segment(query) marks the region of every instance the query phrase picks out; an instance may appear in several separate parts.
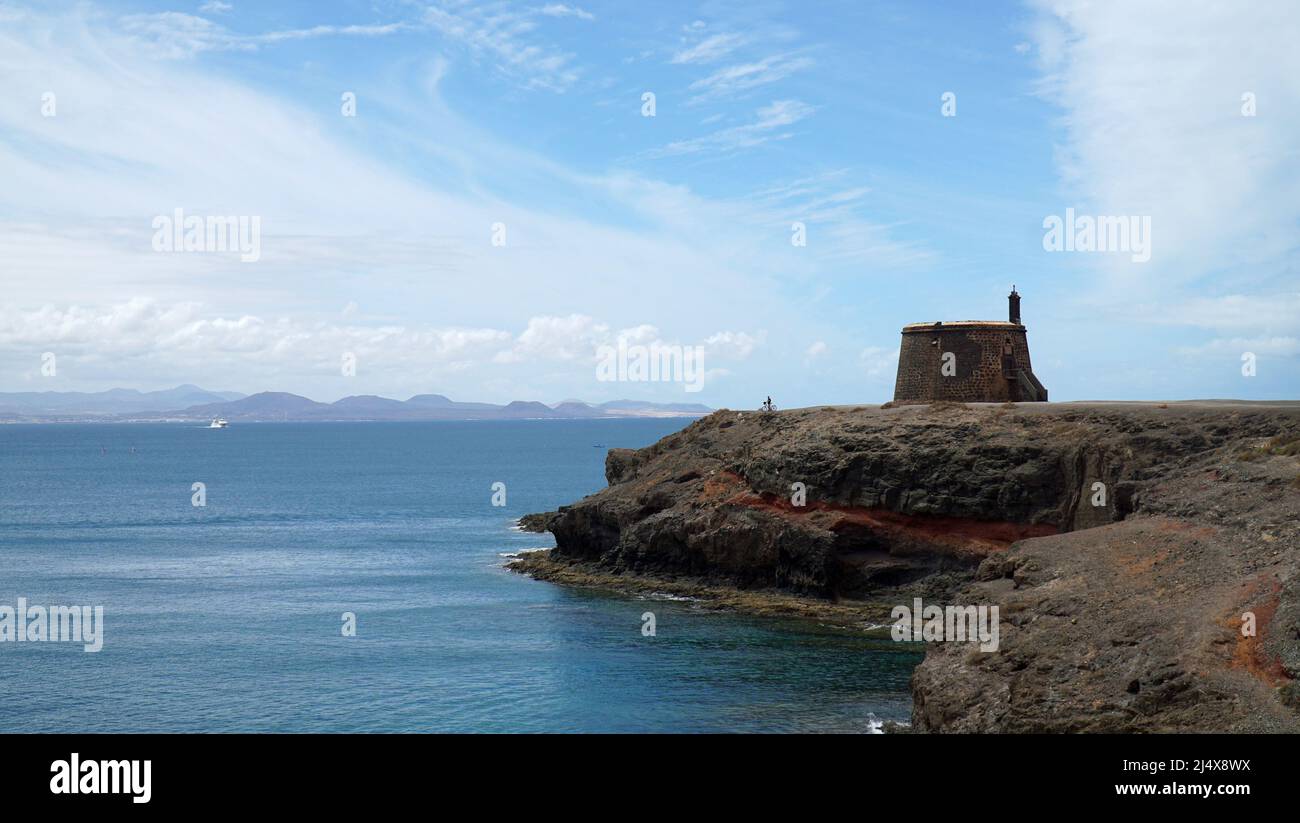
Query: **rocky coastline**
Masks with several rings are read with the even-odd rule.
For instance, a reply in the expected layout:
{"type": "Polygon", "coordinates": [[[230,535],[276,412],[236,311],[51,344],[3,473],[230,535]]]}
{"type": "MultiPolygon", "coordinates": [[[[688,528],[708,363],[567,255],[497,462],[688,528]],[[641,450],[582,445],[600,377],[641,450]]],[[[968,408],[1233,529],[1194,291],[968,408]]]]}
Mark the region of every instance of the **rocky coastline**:
{"type": "Polygon", "coordinates": [[[516,571],[561,584],[692,597],[707,607],[806,617],[877,631],[893,607],[920,597],[931,603],[994,604],[1000,608],[1001,648],[984,654],[963,643],[931,643],[912,680],[914,729],[925,732],[1205,731],[1300,731],[1300,575],[1300,403],[1197,403],[952,404],[805,408],[775,413],[718,411],[642,450],[611,449],[606,462],[607,488],[560,510],[526,517],[520,527],[554,534],[556,549],[525,555],[509,564],[516,571]],[[1240,631],[1249,613],[1255,634],[1240,631]]]}

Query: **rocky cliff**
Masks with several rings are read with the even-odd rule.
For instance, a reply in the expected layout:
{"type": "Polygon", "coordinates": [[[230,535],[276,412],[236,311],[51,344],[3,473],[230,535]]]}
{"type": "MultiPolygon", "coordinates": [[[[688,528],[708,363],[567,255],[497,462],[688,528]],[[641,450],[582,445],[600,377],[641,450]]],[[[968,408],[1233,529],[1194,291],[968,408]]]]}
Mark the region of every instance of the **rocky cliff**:
{"type": "Polygon", "coordinates": [[[1300,524],[1300,405],[1214,404],[1085,404],[823,408],[772,413],[719,411],[643,450],[611,450],[605,463],[609,488],[535,521],[555,534],[557,549],[520,568],[558,581],[575,568],[629,579],[686,580],[716,588],[798,595],[812,602],[906,604],[914,595],[950,603],[999,605],[1001,650],[980,654],[964,643],[933,644],[913,678],[915,728],[927,731],[1006,731],[1300,729],[1295,675],[1300,674],[1300,524]],[[1240,632],[1247,611],[1255,620],[1255,635],[1240,632]]]}

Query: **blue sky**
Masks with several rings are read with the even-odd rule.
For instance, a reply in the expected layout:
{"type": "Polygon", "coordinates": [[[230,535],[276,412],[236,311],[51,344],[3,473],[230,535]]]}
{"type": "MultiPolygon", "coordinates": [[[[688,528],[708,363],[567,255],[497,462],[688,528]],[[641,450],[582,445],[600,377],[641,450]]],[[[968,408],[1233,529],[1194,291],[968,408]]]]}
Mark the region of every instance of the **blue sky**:
{"type": "Polygon", "coordinates": [[[632,397],[748,408],[770,394],[779,406],[885,401],[891,397],[900,326],[921,320],[1002,319],[1011,283],[1021,291],[1036,371],[1055,399],[1300,398],[1300,275],[1296,260],[1300,147],[1300,11],[1280,1],[1233,9],[1172,3],[487,3],[423,2],[229,3],[0,3],[0,254],[6,286],[0,301],[0,391],[154,389],[191,381],[213,389],[293,391],[323,400],[368,392],[398,397],[427,392],[484,400],[632,397]],[[259,216],[262,257],[252,264],[226,253],[159,254],[151,246],[154,216],[185,213],[259,216]],[[618,340],[703,347],[707,378],[698,394],[677,383],[599,383],[594,353],[618,340]],[[1126,252],[1045,252],[1043,219],[1067,213],[1149,217],[1152,259],[1135,263],[1126,252]],[[806,225],[807,245],[791,245],[793,222],[806,225]],[[343,352],[356,355],[356,375],[339,373],[343,352]],[[342,115],[343,93],[356,95],[356,117],[342,115]],[[57,373],[41,373],[44,353],[57,354],[57,373]],[[494,223],[505,224],[505,246],[490,243],[494,223]],[[955,94],[956,116],[943,116],[942,96],[955,94]],[[654,117],[643,116],[644,93],[655,94],[654,117]],[[1242,375],[1245,354],[1255,355],[1255,376],[1242,375]]]}

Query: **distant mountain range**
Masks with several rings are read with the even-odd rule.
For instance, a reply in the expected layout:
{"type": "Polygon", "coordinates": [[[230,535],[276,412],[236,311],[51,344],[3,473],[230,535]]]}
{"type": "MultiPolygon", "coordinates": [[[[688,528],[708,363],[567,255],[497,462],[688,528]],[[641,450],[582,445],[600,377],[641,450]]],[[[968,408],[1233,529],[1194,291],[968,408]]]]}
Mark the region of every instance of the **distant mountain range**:
{"type": "Polygon", "coordinates": [[[439,394],[420,394],[403,401],[372,395],[349,396],[332,403],[321,403],[302,396],[281,392],[264,392],[251,395],[211,391],[188,384],[164,391],[145,392],[129,389],[113,389],[101,392],[0,392],[0,422],[36,422],[85,421],[130,422],[205,420],[220,417],[232,422],[377,421],[547,419],[646,417],[692,417],[706,415],[713,410],[701,404],[617,400],[596,405],[569,399],[551,406],[537,401],[514,401],[505,405],[456,401],[439,394]]]}
{"type": "Polygon", "coordinates": [[[247,396],[241,393],[209,391],[189,384],[166,390],[147,392],[117,388],[99,392],[32,392],[0,393],[0,416],[11,414],[61,415],[109,415],[158,410],[179,409],[202,404],[238,400],[247,396]]]}

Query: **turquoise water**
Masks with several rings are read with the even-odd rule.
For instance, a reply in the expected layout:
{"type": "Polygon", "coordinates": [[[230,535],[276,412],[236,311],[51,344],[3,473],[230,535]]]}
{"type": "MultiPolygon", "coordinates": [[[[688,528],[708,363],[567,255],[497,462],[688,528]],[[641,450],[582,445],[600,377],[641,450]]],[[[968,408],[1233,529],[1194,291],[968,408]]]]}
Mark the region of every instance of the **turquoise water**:
{"type": "Polygon", "coordinates": [[[245,424],[214,431],[192,425],[0,425],[0,604],[104,605],[104,650],[89,654],[73,643],[0,643],[0,731],[485,731],[866,731],[874,718],[905,720],[910,712],[907,681],[919,655],[835,628],[701,611],[687,602],[623,597],[559,587],[504,571],[502,554],[551,544],[551,537],[512,530],[518,515],[555,508],[602,488],[605,448],[643,446],[685,425],[681,419],[453,423],[245,424]],[[342,612],[357,614],[357,636],[342,637],[342,612]],[[640,633],[645,610],[656,613],[656,637],[640,633]],[[191,505],[194,482],[206,483],[207,506],[191,505]],[[506,483],[506,507],[492,506],[492,484],[506,483]]]}

